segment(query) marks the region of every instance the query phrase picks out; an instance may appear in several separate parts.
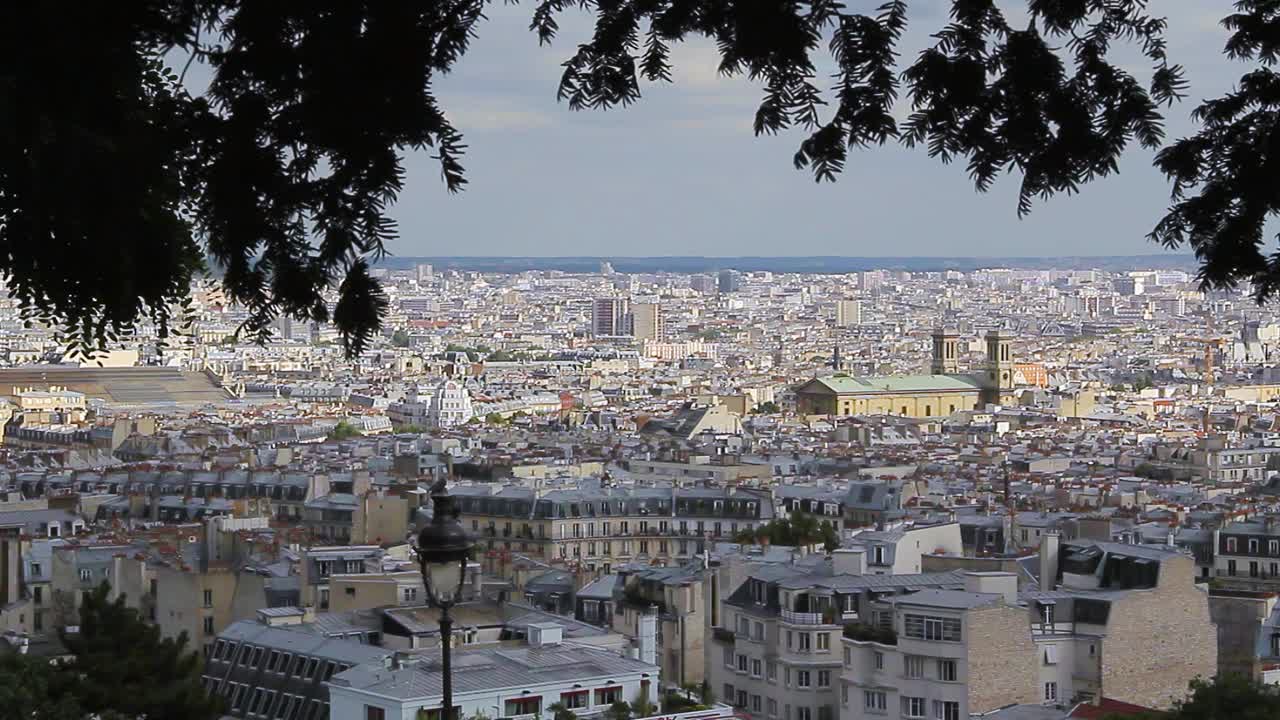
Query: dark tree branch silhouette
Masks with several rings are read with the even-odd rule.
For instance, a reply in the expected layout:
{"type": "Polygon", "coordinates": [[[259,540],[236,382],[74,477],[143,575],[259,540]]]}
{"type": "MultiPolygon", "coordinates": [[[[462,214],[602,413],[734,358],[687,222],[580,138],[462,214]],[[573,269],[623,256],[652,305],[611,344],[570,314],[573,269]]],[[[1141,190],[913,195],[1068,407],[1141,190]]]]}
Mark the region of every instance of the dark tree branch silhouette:
{"type": "MultiPolygon", "coordinates": [[[[399,231],[387,212],[403,190],[405,152],[427,150],[437,159],[447,191],[463,190],[465,143],[434,96],[433,83],[461,60],[490,0],[409,0],[393,3],[314,2],[250,3],[237,0],[155,0],[98,6],[57,2],[0,5],[0,273],[29,319],[65,328],[67,343],[90,350],[116,340],[144,320],[155,324],[162,340],[189,316],[189,283],[213,265],[230,298],[250,311],[243,332],[264,339],[277,315],[336,323],[348,353],[360,352],[379,329],[387,299],[368,269],[399,231]],[[162,59],[177,47],[213,72],[208,92],[193,97],[162,59]]],[[[595,28],[565,62],[557,96],[573,109],[606,109],[639,101],[642,83],[672,81],[671,47],[700,37],[718,47],[721,75],[750,77],[763,88],[754,120],[755,134],[803,133],[793,163],[822,182],[836,179],[856,149],[893,142],[919,147],[945,163],[963,160],[976,189],[985,192],[1002,173],[1021,176],[1017,211],[1116,172],[1120,155],[1133,144],[1155,150],[1165,141],[1162,109],[1186,93],[1182,68],[1166,57],[1165,20],[1149,13],[1147,0],[1025,0],[1026,22],[1015,27],[994,0],[951,0],[949,20],[916,58],[901,60],[899,44],[914,8],[907,0],[870,4],[832,0],[532,0],[531,29],[543,44],[555,40],[565,11],[591,12],[595,28]],[[1117,44],[1136,48],[1147,60],[1149,76],[1138,78],[1110,59],[1117,44]],[[837,69],[830,83],[817,72],[824,53],[837,69]],[[911,110],[901,125],[892,114],[901,94],[911,110]]],[[[1273,0],[1240,0],[1223,23],[1231,33],[1225,56],[1257,63],[1234,92],[1199,107],[1200,132],[1159,151],[1156,164],[1172,179],[1174,204],[1150,237],[1171,247],[1189,246],[1202,261],[1201,282],[1208,288],[1251,282],[1259,300],[1280,288],[1280,254],[1264,255],[1264,224],[1277,210],[1276,164],[1280,86],[1272,70],[1280,43],[1280,6],[1273,0]]]]}

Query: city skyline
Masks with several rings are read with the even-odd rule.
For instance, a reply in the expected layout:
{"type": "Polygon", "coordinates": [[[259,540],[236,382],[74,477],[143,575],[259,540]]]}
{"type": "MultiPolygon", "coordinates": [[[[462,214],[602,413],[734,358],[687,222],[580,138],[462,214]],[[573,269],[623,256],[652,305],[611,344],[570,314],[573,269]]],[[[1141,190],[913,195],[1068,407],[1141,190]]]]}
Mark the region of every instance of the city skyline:
{"type": "MultiPolygon", "coordinates": [[[[1018,176],[1005,176],[986,194],[975,193],[962,163],[945,166],[921,152],[893,145],[853,151],[839,181],[820,185],[790,164],[801,133],[755,138],[750,128],[760,90],[745,80],[718,77],[714,46],[702,40],[673,47],[674,83],[668,86],[642,84],[643,99],[627,109],[573,112],[554,98],[562,62],[591,31],[586,15],[566,15],[555,43],[541,48],[528,28],[528,7],[493,6],[465,59],[438,84],[443,107],[465,135],[469,148],[464,160],[471,181],[464,193],[448,195],[427,152],[408,155],[406,189],[392,212],[403,234],[388,249],[404,256],[474,254],[479,244],[487,255],[605,255],[626,248],[643,255],[776,255],[781,247],[800,255],[945,255],[1162,254],[1164,249],[1144,239],[1168,205],[1169,184],[1149,165],[1153,153],[1132,149],[1121,159],[1120,174],[1088,184],[1079,195],[1038,202],[1028,218],[1015,217],[1018,176]]],[[[1246,68],[1221,57],[1226,34],[1216,23],[1230,9],[1180,0],[1161,4],[1157,11],[1168,16],[1169,55],[1186,67],[1194,95],[1166,110],[1169,142],[1192,131],[1189,114],[1200,99],[1225,91],[1246,68]]],[[[903,60],[909,60],[945,22],[938,8],[913,7],[913,20],[903,40],[903,60]]],[[[1118,56],[1140,79],[1147,71],[1133,52],[1118,56]]],[[[827,67],[819,66],[819,85],[827,85],[827,67]]],[[[907,104],[901,99],[896,114],[905,118],[907,104]]]]}

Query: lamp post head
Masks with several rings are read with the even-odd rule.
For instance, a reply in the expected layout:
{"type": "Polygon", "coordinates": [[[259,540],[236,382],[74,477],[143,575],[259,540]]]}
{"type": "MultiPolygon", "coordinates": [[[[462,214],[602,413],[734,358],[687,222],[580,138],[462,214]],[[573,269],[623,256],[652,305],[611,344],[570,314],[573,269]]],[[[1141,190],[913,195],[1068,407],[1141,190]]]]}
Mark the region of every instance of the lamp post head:
{"type": "Polygon", "coordinates": [[[416,551],[428,600],[434,605],[453,604],[461,594],[466,564],[472,548],[471,538],[458,520],[458,511],[451,496],[446,493],[443,482],[439,482],[432,487],[433,519],[419,532],[416,551]]]}

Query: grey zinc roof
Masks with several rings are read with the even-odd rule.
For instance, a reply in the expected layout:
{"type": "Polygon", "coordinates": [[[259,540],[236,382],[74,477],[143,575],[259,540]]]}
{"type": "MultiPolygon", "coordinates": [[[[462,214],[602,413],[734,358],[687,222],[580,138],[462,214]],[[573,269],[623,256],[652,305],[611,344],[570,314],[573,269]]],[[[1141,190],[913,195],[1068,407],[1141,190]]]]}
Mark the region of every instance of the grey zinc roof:
{"type": "Polygon", "coordinates": [[[252,620],[234,622],[218,635],[221,639],[247,643],[273,649],[286,650],[295,653],[352,664],[376,662],[380,663],[393,652],[381,648],[362,644],[351,640],[333,639],[302,628],[307,626],[271,627],[252,620]]]}
{"type": "Polygon", "coordinates": [[[896,604],[919,605],[952,609],[968,609],[987,606],[998,603],[1001,599],[1001,595],[985,593],[977,593],[954,590],[925,589],[901,596],[887,599],[887,601],[896,604]]]}
{"type": "MultiPolygon", "coordinates": [[[[559,645],[548,647],[495,648],[489,647],[454,650],[452,659],[453,693],[458,694],[491,691],[504,688],[526,688],[531,685],[601,678],[608,680],[620,675],[657,672],[655,667],[608,651],[582,646],[559,645]]],[[[397,670],[388,670],[378,662],[359,665],[334,676],[329,683],[335,686],[344,686],[405,700],[426,702],[443,694],[439,652],[423,653],[423,659],[397,670]]]]}

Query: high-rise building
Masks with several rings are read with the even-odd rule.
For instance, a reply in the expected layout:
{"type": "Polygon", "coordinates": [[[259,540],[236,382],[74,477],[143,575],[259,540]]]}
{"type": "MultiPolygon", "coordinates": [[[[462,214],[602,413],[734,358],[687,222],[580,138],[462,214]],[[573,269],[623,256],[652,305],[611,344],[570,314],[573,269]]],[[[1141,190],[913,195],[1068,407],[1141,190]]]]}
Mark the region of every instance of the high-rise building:
{"type": "Polygon", "coordinates": [[[705,294],[710,294],[715,292],[717,286],[715,278],[707,275],[692,275],[689,280],[689,285],[692,290],[705,294]]]}
{"type": "Polygon", "coordinates": [[[637,303],[632,307],[631,321],[632,333],[637,339],[659,341],[663,336],[663,324],[660,306],[656,303],[637,303]]]}
{"type": "Polygon", "coordinates": [[[629,322],[629,301],[624,298],[598,298],[593,302],[592,311],[592,335],[597,336],[615,336],[626,335],[630,333],[629,322]]]}
{"type": "Polygon", "coordinates": [[[863,271],[858,273],[858,287],[864,290],[870,290],[875,289],[881,286],[883,282],[883,276],[880,270],[874,271],[863,271]]]}
{"type": "Polygon", "coordinates": [[[862,306],[860,301],[856,300],[839,300],[836,304],[836,325],[839,327],[848,327],[862,324],[862,306]]]}
{"type": "Polygon", "coordinates": [[[724,270],[719,273],[718,280],[718,289],[720,293],[731,293],[740,290],[741,281],[739,273],[734,270],[724,270]]]}
{"type": "Polygon", "coordinates": [[[611,263],[607,261],[600,261],[600,274],[606,276],[611,276],[615,274],[615,271],[611,263]]]}
{"type": "Polygon", "coordinates": [[[421,283],[429,281],[433,278],[433,266],[430,264],[420,264],[416,266],[417,281],[421,283]]]}

